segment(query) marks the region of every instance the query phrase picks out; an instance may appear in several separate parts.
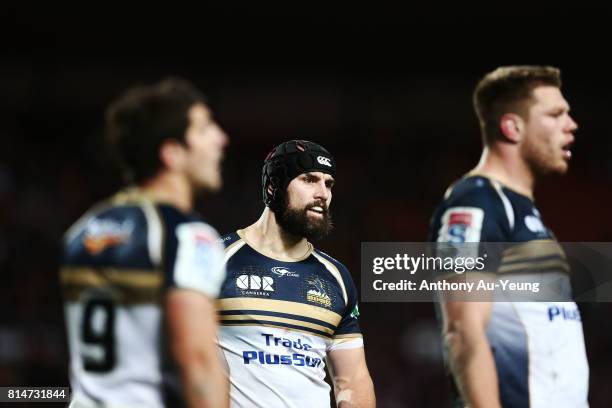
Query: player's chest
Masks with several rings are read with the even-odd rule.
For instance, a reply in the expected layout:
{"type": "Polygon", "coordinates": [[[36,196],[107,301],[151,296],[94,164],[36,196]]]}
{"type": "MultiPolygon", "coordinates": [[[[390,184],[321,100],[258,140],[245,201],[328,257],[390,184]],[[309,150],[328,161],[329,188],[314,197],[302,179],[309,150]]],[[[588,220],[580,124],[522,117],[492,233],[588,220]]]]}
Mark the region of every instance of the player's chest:
{"type": "Polygon", "coordinates": [[[341,288],[335,277],[325,269],[323,265],[311,257],[301,262],[275,262],[245,254],[239,257],[233,256],[226,264],[227,277],[222,287],[220,298],[238,298],[242,297],[289,301],[319,307],[339,313],[344,309],[345,304],[341,288]]]}

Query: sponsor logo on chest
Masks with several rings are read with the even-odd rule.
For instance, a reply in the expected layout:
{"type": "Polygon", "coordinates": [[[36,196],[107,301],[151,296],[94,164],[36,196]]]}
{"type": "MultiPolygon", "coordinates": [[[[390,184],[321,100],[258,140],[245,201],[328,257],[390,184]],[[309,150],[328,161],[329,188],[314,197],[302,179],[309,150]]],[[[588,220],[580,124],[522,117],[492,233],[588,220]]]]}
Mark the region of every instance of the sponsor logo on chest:
{"type": "Polygon", "coordinates": [[[271,268],[271,272],[280,277],[293,277],[298,278],[300,274],[290,271],[288,268],[284,267],[276,266],[278,267],[273,267],[271,268]]]}
{"type": "Polygon", "coordinates": [[[272,277],[258,274],[242,274],[236,278],[236,288],[242,296],[262,296],[269,297],[275,290],[274,280],[272,277]]]}

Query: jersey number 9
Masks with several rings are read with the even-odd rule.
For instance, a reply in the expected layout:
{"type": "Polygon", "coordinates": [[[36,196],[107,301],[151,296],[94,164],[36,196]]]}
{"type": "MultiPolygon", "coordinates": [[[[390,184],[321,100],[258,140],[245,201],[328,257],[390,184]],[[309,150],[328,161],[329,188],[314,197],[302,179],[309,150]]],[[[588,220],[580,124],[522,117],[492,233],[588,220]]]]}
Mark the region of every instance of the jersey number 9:
{"type": "Polygon", "coordinates": [[[81,328],[81,338],[85,346],[90,349],[97,349],[95,353],[88,353],[88,355],[83,355],[83,361],[85,370],[93,372],[106,372],[113,369],[116,361],[115,346],[115,309],[111,299],[106,299],[95,298],[87,301],[84,307],[83,318],[81,328]]]}

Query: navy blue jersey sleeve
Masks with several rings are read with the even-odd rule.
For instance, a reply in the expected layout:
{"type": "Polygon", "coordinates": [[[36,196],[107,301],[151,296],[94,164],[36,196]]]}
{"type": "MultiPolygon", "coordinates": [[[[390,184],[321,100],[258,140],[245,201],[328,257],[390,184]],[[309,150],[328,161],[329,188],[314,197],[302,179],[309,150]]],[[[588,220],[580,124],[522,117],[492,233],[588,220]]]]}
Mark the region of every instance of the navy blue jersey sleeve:
{"type": "Polygon", "coordinates": [[[163,265],[166,287],[174,287],[199,291],[212,298],[217,298],[220,288],[225,277],[224,256],[223,245],[215,229],[195,217],[183,214],[173,207],[162,205],[158,207],[161,216],[164,230],[163,265]]]}
{"type": "Polygon", "coordinates": [[[346,274],[348,277],[345,281],[348,301],[343,315],[334,335],[336,337],[343,335],[360,334],[361,332],[358,320],[360,312],[359,312],[357,291],[354,283],[347,270],[346,274]]]}
{"type": "Polygon", "coordinates": [[[436,211],[432,220],[430,231],[430,240],[434,242],[460,243],[467,242],[507,242],[510,238],[510,226],[506,209],[498,193],[490,183],[481,179],[482,184],[474,184],[473,180],[460,181],[453,189],[448,198],[443,201],[436,211]],[[464,186],[464,184],[469,182],[473,185],[464,186]]]}
{"type": "Polygon", "coordinates": [[[334,334],[332,342],[328,347],[328,352],[336,350],[361,348],[364,344],[363,338],[359,324],[359,318],[358,295],[356,287],[350,273],[342,264],[339,269],[344,280],[347,293],[347,302],[341,319],[334,334]]]}
{"type": "Polygon", "coordinates": [[[344,341],[341,339],[362,338],[358,320],[359,315],[358,300],[358,293],[350,272],[343,264],[332,257],[321,251],[317,250],[315,256],[323,258],[324,264],[329,263],[332,265],[328,269],[337,271],[336,279],[346,295],[346,301],[342,309],[337,312],[341,315],[341,319],[338,324],[334,333],[334,342],[339,341],[344,341]]]}
{"type": "Polygon", "coordinates": [[[118,269],[152,270],[155,266],[150,257],[148,242],[147,220],[140,206],[131,206],[108,206],[97,212],[88,213],[84,218],[72,227],[66,235],[64,243],[63,264],[67,266],[79,266],[97,268],[112,267],[118,269]]]}
{"type": "Polygon", "coordinates": [[[328,260],[332,261],[337,268],[343,281],[346,292],[347,298],[346,304],[342,316],[341,320],[336,329],[334,337],[361,337],[361,332],[358,319],[359,318],[358,293],[355,284],[349,271],[344,265],[333,258],[325,254],[323,254],[328,260]]]}
{"type": "MultiPolygon", "coordinates": [[[[496,272],[501,257],[500,246],[487,243],[507,242],[511,240],[511,227],[509,211],[513,211],[511,206],[505,206],[501,195],[487,178],[480,177],[474,177],[460,180],[447,195],[434,214],[429,233],[429,241],[444,244],[455,244],[460,256],[469,256],[473,257],[487,255],[486,271],[496,272]]],[[[441,251],[443,247],[435,248],[441,251]]]]}

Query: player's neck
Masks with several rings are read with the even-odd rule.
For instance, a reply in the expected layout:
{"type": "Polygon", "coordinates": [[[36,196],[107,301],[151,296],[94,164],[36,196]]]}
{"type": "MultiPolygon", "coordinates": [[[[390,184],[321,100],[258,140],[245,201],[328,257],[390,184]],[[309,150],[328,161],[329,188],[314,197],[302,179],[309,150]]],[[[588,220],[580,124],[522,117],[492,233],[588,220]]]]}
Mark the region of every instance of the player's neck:
{"type": "Polygon", "coordinates": [[[481,174],[499,182],[514,191],[533,199],[533,193],[535,185],[535,177],[533,173],[526,163],[516,154],[507,151],[502,148],[492,148],[484,147],[481,158],[478,164],[470,173],[473,174],[481,174]]]}
{"type": "Polygon", "coordinates": [[[162,202],[170,204],[178,208],[184,212],[188,212],[192,210],[193,206],[193,194],[192,189],[188,181],[180,174],[174,173],[167,171],[163,171],[146,182],[139,185],[139,189],[156,200],[162,202]]]}
{"type": "Polygon", "coordinates": [[[266,207],[260,218],[253,224],[242,230],[242,234],[247,242],[257,250],[265,255],[268,255],[276,259],[290,261],[301,259],[310,251],[311,246],[305,238],[295,236],[284,231],[277,222],[275,214],[270,209],[266,207]]]}

